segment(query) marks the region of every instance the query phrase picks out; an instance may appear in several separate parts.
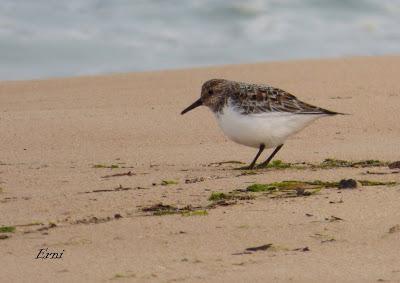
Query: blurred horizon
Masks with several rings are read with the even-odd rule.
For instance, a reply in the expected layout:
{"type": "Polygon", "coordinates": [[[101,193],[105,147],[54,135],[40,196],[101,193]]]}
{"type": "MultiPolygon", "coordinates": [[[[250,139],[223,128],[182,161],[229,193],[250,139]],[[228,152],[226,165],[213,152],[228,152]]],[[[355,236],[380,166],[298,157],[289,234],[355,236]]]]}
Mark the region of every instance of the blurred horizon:
{"type": "Polygon", "coordinates": [[[106,74],[116,72],[149,71],[214,65],[248,63],[283,60],[372,55],[400,54],[400,0],[289,0],[213,1],[209,0],[181,1],[140,0],[136,1],[122,0],[111,1],[97,0],[72,0],[68,1],[42,0],[28,2],[20,0],[1,0],[0,8],[0,80],[16,80],[85,75],[106,74]]]}

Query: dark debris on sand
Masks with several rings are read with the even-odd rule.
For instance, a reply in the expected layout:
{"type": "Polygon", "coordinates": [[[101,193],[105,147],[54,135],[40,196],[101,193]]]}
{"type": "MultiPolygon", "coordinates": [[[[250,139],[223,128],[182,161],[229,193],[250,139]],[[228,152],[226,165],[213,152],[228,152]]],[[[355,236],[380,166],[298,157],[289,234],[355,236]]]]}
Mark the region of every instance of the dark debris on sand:
{"type": "Polygon", "coordinates": [[[184,216],[199,215],[207,215],[207,211],[202,207],[195,207],[190,205],[180,208],[170,205],[166,205],[162,203],[157,204],[146,207],[140,209],[142,210],[140,211],[148,213],[151,215],[159,216],[166,215],[176,214],[180,214],[184,216]]]}
{"type": "Polygon", "coordinates": [[[353,189],[358,187],[358,184],[356,180],[352,179],[342,179],[339,183],[339,184],[338,188],[341,189],[353,189]]]}
{"type": "Polygon", "coordinates": [[[388,165],[389,169],[400,169],[400,161],[395,161],[397,162],[393,162],[388,165]]]}

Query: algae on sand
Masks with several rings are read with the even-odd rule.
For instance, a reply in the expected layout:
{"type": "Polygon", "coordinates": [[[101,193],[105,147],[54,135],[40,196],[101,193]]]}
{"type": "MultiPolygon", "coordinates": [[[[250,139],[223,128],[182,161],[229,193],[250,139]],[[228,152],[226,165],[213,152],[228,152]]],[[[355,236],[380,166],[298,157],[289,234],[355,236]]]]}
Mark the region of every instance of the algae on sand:
{"type": "Polygon", "coordinates": [[[102,164],[95,164],[91,167],[94,168],[104,168],[115,169],[119,168],[119,165],[115,164],[108,165],[102,164]]]}
{"type": "Polygon", "coordinates": [[[15,226],[1,226],[0,229],[0,233],[11,233],[15,232],[16,228],[15,226]]]}
{"type": "Polygon", "coordinates": [[[246,188],[246,191],[253,192],[260,192],[271,191],[276,190],[276,187],[271,184],[260,184],[256,183],[251,185],[246,188]]]}
{"type": "Polygon", "coordinates": [[[155,216],[170,215],[175,214],[179,214],[183,216],[203,216],[208,215],[208,213],[205,209],[197,207],[195,208],[190,205],[180,208],[170,205],[165,205],[161,203],[140,209],[144,212],[146,212],[150,213],[155,216]]]}
{"type": "MultiPolygon", "coordinates": [[[[252,193],[263,192],[269,195],[274,195],[271,197],[289,197],[308,196],[313,195],[326,188],[339,188],[340,182],[334,181],[322,181],[320,180],[308,181],[288,180],[290,181],[285,181],[262,184],[258,183],[255,183],[249,186],[244,190],[239,190],[237,191],[254,192],[252,193]]],[[[358,180],[364,186],[393,186],[399,184],[393,181],[387,182],[376,181],[366,180],[358,180]]]]}
{"type": "Polygon", "coordinates": [[[137,276],[134,274],[129,274],[117,273],[109,280],[122,279],[134,278],[137,276]]]}
{"type": "Polygon", "coordinates": [[[244,194],[237,190],[226,193],[218,192],[212,192],[208,200],[213,202],[217,202],[229,200],[246,200],[253,199],[253,197],[248,195],[244,195],[244,194]]]}
{"type": "Polygon", "coordinates": [[[178,184],[178,182],[174,180],[162,180],[161,185],[163,186],[174,185],[178,184]]]}
{"type": "Polygon", "coordinates": [[[284,169],[292,167],[292,164],[290,163],[286,163],[280,160],[273,160],[273,161],[269,163],[266,167],[267,168],[284,169]]]}
{"type": "MultiPolygon", "coordinates": [[[[260,167],[260,164],[256,165],[255,168],[258,169],[266,169],[264,168],[273,169],[285,169],[289,168],[302,169],[307,167],[301,166],[297,166],[296,164],[292,163],[288,163],[284,162],[281,160],[274,160],[265,166],[260,167]]],[[[249,170],[249,166],[246,166],[237,168],[235,169],[242,170],[249,170]]],[[[253,172],[255,171],[251,171],[249,172],[253,172]]],[[[253,173],[249,173],[249,175],[251,174],[253,173]]]]}
{"type": "Polygon", "coordinates": [[[366,186],[394,186],[398,184],[396,181],[386,181],[388,182],[380,181],[363,180],[359,180],[357,181],[361,183],[361,185],[366,186]]]}
{"type": "Polygon", "coordinates": [[[362,168],[369,167],[378,167],[387,166],[389,162],[386,162],[378,160],[368,160],[350,161],[337,159],[330,158],[326,159],[318,165],[315,165],[311,167],[327,169],[332,168],[351,167],[355,168],[362,167],[362,168]]]}
{"type": "MultiPolygon", "coordinates": [[[[282,190],[310,189],[336,188],[338,188],[341,182],[331,181],[320,181],[322,180],[306,181],[290,180],[288,181],[277,182],[262,184],[256,183],[251,185],[246,188],[246,191],[253,192],[268,192],[282,190]]],[[[357,180],[364,186],[383,186],[381,185],[392,186],[399,184],[394,181],[384,182],[380,181],[364,180],[357,180]]]]}
{"type": "Polygon", "coordinates": [[[140,209],[144,212],[149,212],[153,214],[151,215],[155,215],[159,216],[164,215],[175,214],[179,212],[179,209],[173,206],[169,205],[165,205],[161,203],[147,207],[140,209]]]}
{"type": "Polygon", "coordinates": [[[217,201],[229,199],[228,195],[224,193],[220,192],[212,192],[208,200],[211,201],[217,201]]]}
{"type": "Polygon", "coordinates": [[[283,190],[287,190],[308,189],[312,189],[328,187],[333,187],[339,184],[335,182],[325,182],[317,180],[315,181],[306,181],[288,180],[290,181],[275,182],[271,183],[263,184],[256,183],[251,185],[246,188],[246,191],[253,192],[269,192],[283,190]]]}
{"type": "MultiPolygon", "coordinates": [[[[332,158],[328,158],[317,164],[313,163],[309,163],[305,162],[295,163],[285,162],[281,160],[274,160],[264,167],[258,167],[258,169],[262,168],[273,169],[296,169],[300,170],[307,169],[323,169],[346,168],[359,168],[376,167],[380,167],[387,166],[390,162],[383,161],[377,160],[363,160],[353,161],[343,160],[332,158]]],[[[247,165],[246,167],[237,168],[242,170],[244,169],[248,169],[247,165]]]]}

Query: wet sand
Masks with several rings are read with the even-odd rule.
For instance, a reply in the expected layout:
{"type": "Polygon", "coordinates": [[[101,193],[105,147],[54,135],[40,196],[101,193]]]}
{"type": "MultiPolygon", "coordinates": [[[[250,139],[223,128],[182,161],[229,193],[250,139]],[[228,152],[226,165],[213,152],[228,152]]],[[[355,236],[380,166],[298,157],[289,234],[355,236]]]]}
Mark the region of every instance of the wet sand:
{"type": "Polygon", "coordinates": [[[16,82],[0,82],[0,226],[9,231],[0,232],[1,279],[6,282],[49,281],[56,278],[61,282],[81,281],[98,282],[119,281],[128,282],[355,282],[400,281],[399,251],[400,217],[400,186],[389,182],[400,182],[399,169],[389,169],[386,164],[399,159],[400,127],[398,111],[400,104],[400,56],[386,56],[339,59],[294,61],[142,73],[16,82]],[[352,114],[320,119],[288,141],[275,158],[291,164],[288,168],[271,168],[250,172],[237,169],[254,158],[256,150],[235,144],[224,137],[210,111],[203,106],[181,117],[180,111],[199,97],[201,84],[211,78],[221,78],[258,83],[266,83],[285,89],[306,102],[332,110],[352,114]],[[380,181],[386,184],[346,189],[299,184],[288,189],[258,192],[245,190],[254,183],[263,184],[287,180],[336,182],[350,178],[357,180],[380,181]],[[62,259],[34,259],[42,248],[63,253],[62,259]],[[323,166],[326,158],[346,160],[346,165],[323,166]],[[381,163],[356,165],[350,162],[377,159],[381,163]],[[210,200],[211,195],[219,196],[219,200],[210,200]],[[152,207],[156,211],[142,211],[152,207]]]}

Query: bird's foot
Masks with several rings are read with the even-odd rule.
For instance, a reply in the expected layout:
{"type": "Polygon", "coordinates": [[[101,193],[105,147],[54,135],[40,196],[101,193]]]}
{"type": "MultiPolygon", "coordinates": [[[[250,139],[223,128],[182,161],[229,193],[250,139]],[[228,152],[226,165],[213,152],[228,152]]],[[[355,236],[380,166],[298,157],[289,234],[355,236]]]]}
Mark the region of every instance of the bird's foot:
{"type": "Polygon", "coordinates": [[[258,164],[257,167],[256,165],[254,169],[263,169],[268,168],[268,164],[260,163],[262,164],[258,164]]]}
{"type": "Polygon", "coordinates": [[[255,169],[255,168],[254,164],[253,166],[251,165],[247,165],[249,166],[243,166],[236,169],[241,170],[251,170],[255,169]]]}

